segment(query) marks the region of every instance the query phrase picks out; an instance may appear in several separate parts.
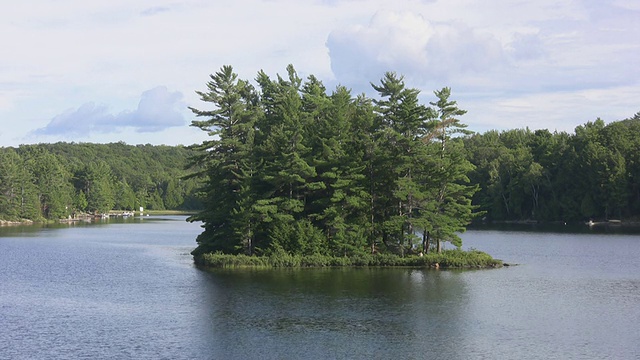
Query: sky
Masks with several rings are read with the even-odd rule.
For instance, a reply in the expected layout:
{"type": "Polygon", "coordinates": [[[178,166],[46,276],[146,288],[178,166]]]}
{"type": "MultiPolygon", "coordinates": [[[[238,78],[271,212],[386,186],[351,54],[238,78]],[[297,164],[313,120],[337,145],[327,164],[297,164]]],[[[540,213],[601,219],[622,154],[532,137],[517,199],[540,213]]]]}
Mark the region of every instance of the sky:
{"type": "Polygon", "coordinates": [[[253,81],[261,69],[271,76],[286,74],[286,65],[292,64],[302,78],[315,74],[330,91],[338,85],[349,87],[354,95],[364,93],[375,98],[371,83],[378,83],[388,70],[404,76],[407,86],[419,89],[423,103],[435,100],[433,91],[449,86],[459,107],[469,112],[459,119],[477,132],[523,128],[573,132],[575,127],[601,117],[606,123],[629,118],[640,111],[640,0],[263,0],[26,0],[0,3],[0,147],[34,143],[73,142],[185,145],[203,142],[208,134],[188,125],[196,119],[187,107],[208,108],[195,92],[205,90],[209,75],[230,64],[242,79],[253,81]]]}

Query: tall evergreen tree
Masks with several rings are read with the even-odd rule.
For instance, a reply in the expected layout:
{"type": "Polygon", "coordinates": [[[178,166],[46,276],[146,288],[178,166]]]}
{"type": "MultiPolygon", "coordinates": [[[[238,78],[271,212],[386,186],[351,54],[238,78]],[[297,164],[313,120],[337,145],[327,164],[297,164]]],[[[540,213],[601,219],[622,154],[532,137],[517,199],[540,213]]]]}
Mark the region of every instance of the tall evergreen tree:
{"type": "Polygon", "coordinates": [[[436,248],[439,253],[442,248],[442,242],[449,242],[457,247],[461,247],[461,240],[458,233],[465,231],[466,227],[478,213],[474,213],[474,207],[471,203],[472,196],[478,189],[478,185],[470,185],[467,174],[475,168],[465,157],[463,143],[458,139],[452,139],[453,134],[470,134],[457,117],[464,115],[466,111],[458,108],[456,101],[450,100],[450,88],[445,88],[434,92],[438,100],[430,104],[436,107],[437,117],[435,121],[435,136],[426,138],[431,144],[432,148],[433,160],[431,180],[431,188],[432,192],[428,203],[423,212],[429,224],[425,230],[436,242],[436,248]]]}
{"type": "Polygon", "coordinates": [[[309,135],[312,156],[309,161],[315,167],[317,175],[314,179],[313,191],[307,202],[310,215],[324,232],[330,249],[333,254],[350,255],[357,253],[366,253],[369,241],[367,212],[369,197],[365,187],[365,167],[362,162],[364,155],[364,148],[361,144],[362,129],[358,128],[356,104],[348,89],[339,86],[329,97],[325,92],[324,87],[316,86],[313,77],[310,82],[306,83],[303,98],[304,104],[312,104],[305,107],[307,116],[311,117],[309,124],[309,135]]]}
{"type": "MultiPolygon", "coordinates": [[[[125,179],[122,179],[115,184],[115,188],[114,193],[115,200],[114,209],[125,210],[132,210],[136,209],[137,201],[133,190],[125,179]]],[[[173,202],[170,208],[173,209],[177,208],[179,205],[178,201],[173,202]]]]}
{"type": "Polygon", "coordinates": [[[405,87],[403,78],[393,73],[386,73],[380,85],[372,85],[383,99],[375,101],[378,117],[376,132],[377,134],[378,152],[374,184],[374,190],[377,194],[376,201],[381,206],[378,208],[383,239],[387,246],[398,246],[401,253],[412,248],[416,239],[416,225],[424,226],[424,222],[416,218],[426,196],[423,180],[427,170],[424,166],[427,154],[423,140],[430,130],[431,110],[418,101],[419,90],[405,87]]]}
{"type": "MultiPolygon", "coordinates": [[[[307,197],[316,185],[311,181],[316,175],[315,168],[308,163],[310,149],[305,138],[306,126],[301,93],[302,80],[298,76],[293,66],[288,65],[286,79],[278,75],[276,80],[270,79],[264,72],[260,72],[257,79],[262,91],[265,113],[256,126],[262,134],[257,150],[262,165],[259,178],[260,182],[258,189],[261,197],[258,201],[256,209],[262,212],[261,217],[269,221],[262,222],[265,227],[262,231],[268,234],[273,226],[292,228],[295,221],[303,219],[307,197]]],[[[272,241],[275,237],[267,235],[272,241]]]]}
{"type": "Polygon", "coordinates": [[[204,232],[198,236],[199,247],[196,252],[220,250],[234,253],[241,252],[252,253],[254,248],[254,226],[251,221],[255,195],[251,186],[256,169],[253,155],[254,129],[257,114],[258,99],[254,89],[247,81],[239,80],[231,66],[223,66],[221,70],[210,76],[206,92],[197,92],[201,100],[214,106],[214,110],[201,110],[190,108],[197,116],[207,120],[193,121],[192,125],[208,133],[212,138],[193,148],[200,153],[191,162],[202,170],[194,176],[201,176],[207,179],[203,189],[205,210],[189,218],[190,221],[203,221],[204,232]]]}

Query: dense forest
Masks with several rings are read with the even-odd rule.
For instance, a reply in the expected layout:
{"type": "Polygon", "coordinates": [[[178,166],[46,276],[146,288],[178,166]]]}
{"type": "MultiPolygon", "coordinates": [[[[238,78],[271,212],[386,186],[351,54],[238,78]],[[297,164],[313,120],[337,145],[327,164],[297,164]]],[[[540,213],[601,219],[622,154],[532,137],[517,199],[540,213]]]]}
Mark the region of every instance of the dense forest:
{"type": "Polygon", "coordinates": [[[0,219],[5,220],[29,219],[33,220],[60,219],[81,213],[100,214],[113,210],[135,210],[141,206],[147,209],[198,209],[203,207],[195,195],[199,185],[197,179],[181,179],[187,173],[185,166],[194,152],[182,146],[127,145],[123,143],[101,144],[79,143],[56,143],[52,144],[22,145],[16,148],[0,148],[0,219]]]}
{"type": "Polygon", "coordinates": [[[201,120],[192,123],[212,136],[198,148],[199,156],[193,160],[203,170],[197,174],[204,179],[204,210],[189,220],[203,222],[204,232],[197,238],[199,245],[194,254],[216,251],[248,255],[275,252],[304,255],[347,256],[385,252],[402,255],[412,252],[428,252],[432,246],[439,253],[445,241],[460,246],[459,234],[475,215],[470,200],[479,187],[470,183],[468,175],[474,166],[465,158],[463,143],[457,135],[468,134],[458,118],[466,113],[451,98],[448,87],[435,92],[430,107],[420,103],[418,90],[406,87],[403,78],[388,72],[374,88],[380,94],[377,100],[361,95],[353,97],[349,90],[340,86],[329,93],[316,77],[310,76],[303,82],[292,66],[288,66],[286,77],[271,78],[262,71],[257,74],[258,91],[247,81],[239,79],[229,65],[211,76],[206,91],[198,93],[211,110],[191,109],[201,120]]]}
{"type": "Polygon", "coordinates": [[[601,118],[577,127],[574,134],[562,132],[551,133],[547,130],[516,129],[500,132],[494,131],[468,136],[463,139],[467,159],[476,166],[469,174],[472,182],[480,185],[480,190],[474,195],[473,202],[486,212],[486,219],[494,221],[519,221],[523,220],[568,222],[611,219],[640,220],[640,112],[633,117],[606,125],[601,118]]]}

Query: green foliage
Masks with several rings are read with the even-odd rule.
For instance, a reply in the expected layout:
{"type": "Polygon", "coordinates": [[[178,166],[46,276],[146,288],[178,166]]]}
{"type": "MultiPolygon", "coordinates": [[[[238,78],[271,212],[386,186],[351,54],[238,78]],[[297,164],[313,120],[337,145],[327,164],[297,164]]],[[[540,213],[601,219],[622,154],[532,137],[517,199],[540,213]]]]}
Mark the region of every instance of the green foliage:
{"type": "Polygon", "coordinates": [[[121,143],[106,144],[70,143],[23,145],[17,148],[0,148],[0,219],[60,219],[79,212],[106,212],[112,209],[135,210],[140,206],[158,209],[196,209],[202,206],[196,195],[199,179],[181,179],[188,173],[184,168],[194,152],[182,146],[175,147],[143,145],[132,146],[121,143]]]}
{"type": "Polygon", "coordinates": [[[184,191],[181,191],[180,186],[182,182],[180,179],[169,179],[166,185],[164,192],[163,202],[165,207],[171,209],[176,209],[180,207],[184,202],[184,191]]]}
{"type": "Polygon", "coordinates": [[[283,251],[287,253],[294,254],[308,255],[319,254],[323,255],[327,253],[328,248],[327,244],[327,240],[323,233],[317,228],[307,219],[303,219],[292,223],[283,222],[279,222],[271,228],[270,239],[270,249],[267,253],[283,251]]]}
{"type": "Polygon", "coordinates": [[[55,219],[67,217],[71,212],[70,207],[72,203],[73,189],[70,183],[71,174],[63,167],[61,162],[58,157],[41,148],[33,148],[23,154],[24,163],[33,180],[40,206],[40,213],[43,217],[55,219]]]}
{"type": "Polygon", "coordinates": [[[113,208],[115,204],[114,181],[111,169],[105,162],[91,162],[79,174],[79,180],[82,185],[81,189],[85,194],[87,202],[86,210],[92,213],[98,213],[102,214],[106,213],[113,208]]]}
{"type": "Polygon", "coordinates": [[[267,257],[248,256],[242,254],[233,256],[219,252],[209,252],[195,257],[196,264],[208,267],[228,268],[249,267],[268,267],[267,257]]]}
{"type": "Polygon", "coordinates": [[[428,231],[438,244],[448,241],[460,246],[460,239],[457,235],[475,214],[470,198],[478,188],[469,185],[467,174],[474,168],[465,158],[462,143],[451,137],[466,133],[457,117],[466,113],[449,99],[451,89],[445,88],[435,93],[438,99],[433,108],[420,104],[418,90],[406,87],[402,77],[389,72],[374,89],[380,93],[380,99],[368,99],[364,95],[354,98],[346,88],[339,86],[330,94],[314,75],[302,80],[292,66],[288,66],[286,76],[269,77],[263,70],[257,76],[258,91],[237,76],[229,65],[210,76],[206,92],[197,92],[210,110],[190,109],[201,119],[191,124],[208,133],[211,138],[192,149],[197,151],[191,162],[201,170],[193,175],[203,180],[204,210],[189,220],[203,222],[204,231],[197,239],[199,245],[193,255],[212,251],[230,254],[261,254],[271,257],[274,266],[299,266],[301,258],[322,263],[321,257],[354,259],[355,264],[370,264],[369,254],[384,251],[404,255],[415,252],[420,240],[418,234],[428,231]]]}
{"type": "Polygon", "coordinates": [[[481,190],[472,199],[486,213],[489,220],[502,221],[534,220],[543,221],[585,221],[589,219],[637,219],[640,213],[640,118],[638,114],[632,118],[606,124],[600,119],[576,127],[575,134],[551,133],[545,129],[533,132],[528,129],[510,130],[499,133],[494,131],[465,138],[466,156],[477,167],[469,175],[473,182],[479,184],[481,190]]]}
{"type": "Polygon", "coordinates": [[[468,251],[454,250],[445,250],[439,254],[431,254],[423,256],[413,256],[403,257],[392,254],[364,254],[346,257],[315,254],[309,255],[292,254],[280,249],[267,256],[248,256],[243,254],[237,255],[226,254],[219,252],[205,253],[194,257],[197,265],[207,268],[287,268],[314,267],[343,267],[347,266],[392,267],[402,266],[407,267],[422,267],[446,269],[484,268],[502,267],[502,261],[494,259],[489,255],[483,252],[475,250],[468,251]]]}
{"type": "Polygon", "coordinates": [[[0,217],[8,220],[29,219],[40,219],[42,216],[40,212],[40,200],[33,176],[27,168],[25,162],[15,150],[11,148],[0,149],[0,217]]]}
{"type": "MultiPolygon", "coordinates": [[[[120,210],[127,210],[131,211],[136,209],[137,199],[134,191],[125,179],[120,181],[116,181],[115,185],[115,203],[114,208],[120,210]]],[[[172,202],[171,205],[167,205],[168,208],[175,209],[179,208],[180,204],[179,202],[172,202]]],[[[178,192],[174,190],[176,193],[178,192]]]]}

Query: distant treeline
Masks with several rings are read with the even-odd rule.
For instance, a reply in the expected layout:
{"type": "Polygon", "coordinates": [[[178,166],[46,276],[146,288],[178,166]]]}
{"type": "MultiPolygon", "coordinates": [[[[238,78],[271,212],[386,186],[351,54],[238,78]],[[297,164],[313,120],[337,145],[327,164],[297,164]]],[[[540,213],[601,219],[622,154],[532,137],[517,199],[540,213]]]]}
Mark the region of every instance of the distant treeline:
{"type": "Polygon", "coordinates": [[[544,130],[515,129],[501,132],[491,131],[464,138],[466,157],[476,166],[469,175],[472,182],[480,185],[480,190],[474,195],[473,202],[485,211],[487,220],[503,221],[508,220],[574,221],[618,219],[640,220],[640,112],[633,117],[605,125],[604,121],[598,119],[576,128],[574,134],[544,130]]]}
{"type": "Polygon", "coordinates": [[[111,210],[134,210],[142,207],[155,210],[174,209],[198,209],[202,206],[194,194],[199,185],[196,179],[182,179],[187,173],[185,168],[194,152],[183,146],[128,145],[120,142],[111,144],[67,143],[24,145],[17,147],[0,148],[0,219],[8,220],[27,219],[36,220],[65,218],[76,213],[105,213],[111,210]]]}
{"type": "MultiPolygon", "coordinates": [[[[460,143],[467,161],[474,165],[467,173],[471,184],[480,185],[472,198],[477,212],[483,212],[482,218],[491,221],[577,221],[617,219],[640,220],[640,112],[631,118],[606,124],[599,119],[577,127],[574,133],[519,129],[472,134],[450,139],[451,144],[460,143]]],[[[112,210],[133,210],[142,207],[153,210],[174,209],[192,210],[206,208],[196,194],[203,183],[196,178],[183,178],[197,169],[184,170],[194,156],[202,153],[183,146],[128,145],[120,142],[108,144],[74,143],[39,144],[0,148],[0,220],[30,219],[35,220],[65,218],[75,213],[102,213],[112,210]]],[[[333,183],[334,194],[328,193],[327,204],[335,204],[344,210],[341,201],[348,205],[371,203],[364,190],[372,184],[356,184],[373,171],[374,162],[368,162],[364,150],[348,149],[330,163],[315,155],[315,171],[327,167],[326,177],[333,183]],[[333,178],[338,164],[358,168],[359,174],[333,178]],[[352,201],[356,193],[365,194],[361,202],[352,201]]],[[[350,133],[347,127],[334,129],[321,124],[310,130],[316,134],[331,130],[346,137],[342,140],[318,142],[324,156],[336,154],[338,143],[341,148],[367,139],[361,134],[350,133]]],[[[317,219],[350,219],[339,211],[332,213],[328,212],[317,219]]],[[[325,200],[308,196],[298,199],[320,203],[325,200]]],[[[271,207],[258,205],[254,210],[271,211],[271,207]]],[[[341,90],[333,95],[332,101],[340,100],[341,90]]],[[[265,197],[260,204],[268,205],[272,201],[265,197]]],[[[380,181],[387,181],[388,175],[381,174],[380,181]]],[[[315,182],[324,192],[327,187],[315,182]]],[[[300,164],[291,163],[293,170],[300,164]]],[[[329,111],[326,116],[337,115],[329,111]]],[[[390,163],[400,163],[390,158],[390,163]]]]}

